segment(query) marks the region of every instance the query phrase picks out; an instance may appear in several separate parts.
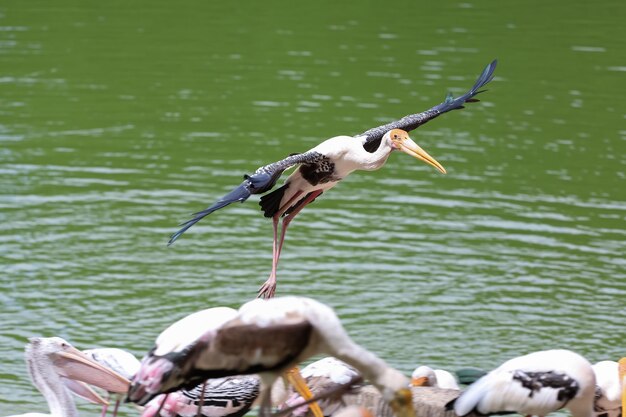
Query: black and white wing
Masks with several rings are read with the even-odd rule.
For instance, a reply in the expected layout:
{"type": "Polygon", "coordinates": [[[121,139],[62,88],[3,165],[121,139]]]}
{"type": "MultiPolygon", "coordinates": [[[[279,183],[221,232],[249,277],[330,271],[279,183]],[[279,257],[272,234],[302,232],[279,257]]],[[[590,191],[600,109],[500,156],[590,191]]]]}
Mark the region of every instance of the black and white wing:
{"type": "Polygon", "coordinates": [[[494,60],[486,67],[473,86],[468,92],[456,98],[449,94],[443,102],[423,112],[406,116],[393,122],[370,129],[356,136],[357,137],[366,137],[366,146],[370,143],[379,141],[388,130],[395,129],[401,129],[408,132],[431,120],[440,115],[449,111],[464,108],[464,104],[479,101],[473,97],[484,91],[480,89],[493,79],[495,69],[498,61],[494,60]]]}
{"type": "Polygon", "coordinates": [[[310,162],[320,156],[316,153],[306,152],[304,153],[291,155],[284,159],[258,168],[252,175],[244,175],[244,181],[237,187],[206,209],[193,214],[193,218],[181,224],[182,228],[172,235],[168,242],[168,246],[173,243],[185,232],[204,217],[234,202],[243,202],[249,198],[251,194],[260,194],[272,189],[284,171],[295,165],[310,162]]]}

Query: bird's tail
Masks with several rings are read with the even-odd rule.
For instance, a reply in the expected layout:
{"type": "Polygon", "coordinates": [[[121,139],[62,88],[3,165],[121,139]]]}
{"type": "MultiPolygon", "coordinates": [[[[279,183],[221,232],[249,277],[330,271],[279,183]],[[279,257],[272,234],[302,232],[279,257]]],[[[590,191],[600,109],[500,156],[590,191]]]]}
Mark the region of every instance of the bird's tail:
{"type": "Polygon", "coordinates": [[[465,103],[478,102],[478,99],[474,98],[476,95],[485,91],[480,89],[492,80],[494,76],[494,72],[497,65],[497,60],[493,60],[490,64],[487,65],[473,86],[468,92],[461,96],[454,98],[450,92],[444,102],[434,108],[441,113],[444,113],[452,110],[463,109],[465,103]]]}
{"type": "Polygon", "coordinates": [[[183,227],[171,236],[168,242],[168,246],[172,244],[184,233],[203,218],[208,215],[234,202],[244,202],[251,194],[249,187],[250,183],[247,179],[228,194],[222,197],[222,198],[206,209],[193,214],[193,218],[181,224],[179,224],[183,227]]]}

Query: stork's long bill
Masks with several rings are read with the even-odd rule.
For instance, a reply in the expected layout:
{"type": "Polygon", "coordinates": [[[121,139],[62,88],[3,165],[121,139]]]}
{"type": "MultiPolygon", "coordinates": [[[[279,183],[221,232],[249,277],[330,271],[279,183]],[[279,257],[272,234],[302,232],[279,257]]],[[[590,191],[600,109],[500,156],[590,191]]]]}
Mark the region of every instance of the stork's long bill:
{"type": "Polygon", "coordinates": [[[394,129],[391,133],[392,142],[395,148],[428,164],[438,169],[441,173],[446,174],[445,168],[411,139],[405,131],[398,129],[394,129]]]}

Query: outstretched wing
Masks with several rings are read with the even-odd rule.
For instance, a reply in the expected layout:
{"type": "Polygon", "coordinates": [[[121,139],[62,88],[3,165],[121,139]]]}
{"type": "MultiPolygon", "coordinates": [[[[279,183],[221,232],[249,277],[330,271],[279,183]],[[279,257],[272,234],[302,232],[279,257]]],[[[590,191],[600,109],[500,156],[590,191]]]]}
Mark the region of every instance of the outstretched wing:
{"type": "Polygon", "coordinates": [[[172,235],[168,242],[168,246],[175,242],[182,234],[199,221],[206,216],[234,202],[242,202],[246,200],[253,194],[260,194],[272,189],[284,171],[289,168],[297,164],[306,163],[320,156],[315,153],[306,152],[304,153],[291,155],[284,159],[258,168],[253,175],[244,175],[244,181],[237,187],[206,209],[193,214],[193,218],[181,224],[182,228],[172,235]]]}
{"type": "Polygon", "coordinates": [[[476,102],[480,100],[473,98],[478,94],[484,91],[479,89],[491,81],[498,61],[494,60],[487,66],[477,80],[473,87],[465,94],[456,98],[449,94],[446,98],[444,102],[425,111],[417,114],[408,115],[399,120],[367,130],[359,135],[354,135],[357,137],[367,137],[366,144],[380,140],[386,132],[392,129],[402,129],[408,132],[415,129],[421,125],[446,112],[453,110],[464,108],[465,103],[476,102]]]}

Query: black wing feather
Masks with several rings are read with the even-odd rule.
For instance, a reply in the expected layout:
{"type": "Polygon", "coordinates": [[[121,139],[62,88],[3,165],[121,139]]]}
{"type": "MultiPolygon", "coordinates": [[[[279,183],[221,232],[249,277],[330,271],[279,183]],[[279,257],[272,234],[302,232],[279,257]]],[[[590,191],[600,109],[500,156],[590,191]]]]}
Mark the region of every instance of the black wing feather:
{"type": "Polygon", "coordinates": [[[260,194],[272,189],[284,171],[294,165],[311,161],[320,156],[316,153],[307,152],[299,154],[293,154],[282,160],[260,167],[251,175],[244,175],[244,181],[229,193],[221,198],[212,205],[204,210],[194,213],[193,218],[181,224],[182,228],[172,235],[168,242],[168,246],[172,244],[184,233],[204,217],[234,202],[243,202],[249,198],[251,194],[260,194]]]}
{"type": "Polygon", "coordinates": [[[408,132],[415,129],[421,125],[446,112],[453,110],[464,108],[463,104],[480,101],[472,97],[487,90],[478,90],[493,79],[495,69],[497,65],[497,60],[494,60],[486,67],[478,78],[473,87],[465,94],[456,98],[454,98],[450,93],[442,103],[423,112],[406,116],[399,120],[370,129],[356,136],[361,137],[366,136],[366,147],[368,143],[379,141],[387,131],[397,128],[402,129],[408,132]]]}

